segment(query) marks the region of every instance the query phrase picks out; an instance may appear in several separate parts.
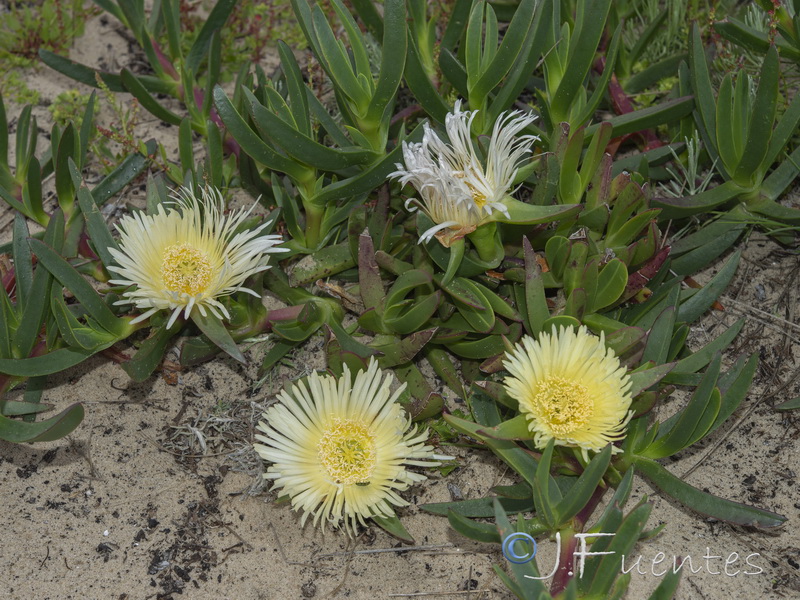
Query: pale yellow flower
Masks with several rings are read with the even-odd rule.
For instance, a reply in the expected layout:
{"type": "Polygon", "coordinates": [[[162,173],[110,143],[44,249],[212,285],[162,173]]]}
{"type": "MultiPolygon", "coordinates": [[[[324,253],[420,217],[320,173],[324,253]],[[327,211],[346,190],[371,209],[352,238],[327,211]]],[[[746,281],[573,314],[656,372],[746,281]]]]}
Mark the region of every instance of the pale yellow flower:
{"type": "Polygon", "coordinates": [[[274,480],[274,487],[290,497],[293,509],[302,510],[301,526],[313,514],[313,525],[328,523],[337,529],[343,524],[349,535],[353,533],[357,523],[364,524],[369,517],[394,517],[393,507],[409,504],[398,493],[425,479],[424,475],[408,470],[408,466],[434,467],[451,457],[436,454],[432,446],[426,444],[428,430],[418,430],[397,400],[404,389],[405,383],[392,393],[390,387],[394,376],[387,372],[385,379],[374,358],[366,371],[359,371],[353,383],[346,365],[342,378],[311,373],[307,385],[301,382],[279,395],[279,402],[267,409],[258,428],[265,435],[256,435],[255,449],[261,457],[272,463],[264,477],[274,480]]]}
{"type": "Polygon", "coordinates": [[[207,310],[219,318],[231,318],[219,298],[241,290],[259,297],[254,291],[244,287],[245,280],[253,274],[268,269],[267,254],[287,250],[274,247],[282,241],[280,236],[261,233],[270,223],[264,223],[254,229],[237,231],[253,209],[244,209],[224,215],[224,200],[220,191],[206,186],[198,198],[191,189],[182,188],[174,198],[176,205],[166,208],[160,204],[156,214],[149,215],[139,212],[123,217],[116,226],[120,233],[119,250],[108,248],[117,264],[107,268],[119,276],[109,283],[136,287],[126,292],[117,304],[131,304],[144,312],[131,322],[135,323],[147,318],[159,310],[172,310],[168,325],[172,325],[182,311],[187,319],[195,308],[205,317],[207,310]]]}
{"type": "Polygon", "coordinates": [[[542,333],[537,341],[526,335],[502,363],[511,376],[505,377],[504,384],[509,395],[518,401],[520,412],[526,416],[537,447],[544,448],[552,438],[556,445],[579,447],[584,457],[588,460],[588,450],[599,451],[611,442],[622,439],[632,414],[629,410],[631,402],[630,391],[631,381],[612,350],[606,347],[603,334],[599,337],[589,333],[585,326],[577,329],[561,327],[558,332],[554,326],[552,334],[542,333]]]}

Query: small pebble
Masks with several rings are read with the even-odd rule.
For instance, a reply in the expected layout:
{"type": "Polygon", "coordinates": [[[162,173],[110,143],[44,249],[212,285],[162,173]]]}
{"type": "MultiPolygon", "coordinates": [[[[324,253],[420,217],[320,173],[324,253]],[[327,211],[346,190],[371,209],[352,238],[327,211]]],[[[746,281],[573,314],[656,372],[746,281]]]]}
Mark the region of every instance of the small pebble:
{"type": "Polygon", "coordinates": [[[452,501],[463,501],[463,494],[460,488],[456,485],[448,481],[447,486],[452,501]]]}

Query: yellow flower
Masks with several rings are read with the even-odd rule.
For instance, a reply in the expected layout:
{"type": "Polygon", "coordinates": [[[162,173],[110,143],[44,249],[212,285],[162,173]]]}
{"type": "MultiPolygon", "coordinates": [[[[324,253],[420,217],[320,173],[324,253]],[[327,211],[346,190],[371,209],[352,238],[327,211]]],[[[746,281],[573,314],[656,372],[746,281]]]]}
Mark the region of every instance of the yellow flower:
{"type": "Polygon", "coordinates": [[[603,334],[599,337],[589,333],[585,326],[576,330],[562,326],[558,332],[554,326],[552,334],[542,333],[538,340],[525,336],[503,363],[510,376],[505,378],[504,384],[508,393],[519,402],[520,411],[526,416],[537,447],[544,448],[551,438],[557,445],[579,447],[584,457],[588,461],[588,450],[599,451],[609,443],[623,438],[627,424],[631,417],[630,379],[612,350],[606,347],[603,334]]]}
{"type": "Polygon", "coordinates": [[[172,325],[182,311],[187,319],[195,308],[205,317],[207,309],[219,318],[230,318],[229,313],[218,298],[240,291],[259,296],[243,284],[253,274],[268,269],[267,254],[287,250],[273,247],[282,241],[279,235],[260,235],[269,222],[251,230],[236,232],[253,209],[243,209],[228,215],[223,214],[224,200],[220,191],[206,186],[198,199],[191,188],[181,188],[174,198],[176,206],[166,209],[160,204],[156,214],[150,216],[140,212],[123,217],[116,227],[120,233],[119,249],[108,248],[118,265],[107,268],[119,276],[112,284],[137,287],[124,293],[118,304],[131,304],[144,312],[131,322],[136,323],[163,309],[173,310],[167,326],[172,325]]]}
{"type": "Polygon", "coordinates": [[[407,470],[408,466],[436,466],[451,457],[435,454],[432,446],[425,444],[429,432],[417,430],[397,400],[405,387],[405,383],[392,394],[390,387],[393,379],[391,373],[384,377],[374,358],[366,371],[359,371],[353,384],[347,366],[338,382],[333,376],[314,373],[308,377],[308,387],[302,382],[292,387],[291,394],[284,391],[278,396],[279,402],[267,409],[257,428],[265,435],[257,435],[255,448],[261,457],[272,463],[264,477],[274,480],[274,488],[291,497],[292,507],[303,511],[301,526],[313,514],[313,525],[328,523],[337,529],[343,524],[349,535],[354,532],[357,523],[364,525],[367,517],[394,517],[393,506],[404,506],[408,504],[398,493],[425,479],[424,475],[407,470]]]}

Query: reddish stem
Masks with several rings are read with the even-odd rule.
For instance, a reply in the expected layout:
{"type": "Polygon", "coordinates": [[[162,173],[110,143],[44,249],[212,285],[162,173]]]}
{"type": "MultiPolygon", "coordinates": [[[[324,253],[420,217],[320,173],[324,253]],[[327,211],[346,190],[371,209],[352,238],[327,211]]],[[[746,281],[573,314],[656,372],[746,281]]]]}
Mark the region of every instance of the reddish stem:
{"type": "MultiPolygon", "coordinates": [[[[239,145],[230,135],[226,134],[224,137],[223,142],[224,147],[231,153],[235,154],[238,160],[241,149],[239,145]]],[[[194,88],[193,93],[194,99],[198,109],[202,110],[205,99],[205,92],[198,88],[194,88]]],[[[209,113],[209,117],[221,130],[225,130],[225,125],[212,105],[209,113]]]]}
{"type": "Polygon", "coordinates": [[[159,63],[160,65],[167,74],[177,81],[180,81],[180,77],[174,66],[162,51],[157,41],[152,40],[152,45],[159,63]]]}
{"type": "Polygon", "coordinates": [[[582,531],[586,523],[598,505],[606,491],[607,487],[597,487],[585,506],[573,519],[573,529],[568,530],[569,536],[566,544],[562,543],[558,567],[553,579],[550,592],[554,597],[566,589],[569,582],[575,575],[574,555],[578,541],[574,534],[575,531],[582,531]]]}
{"type": "MultiPolygon", "coordinates": [[[[616,74],[612,74],[608,86],[608,90],[614,112],[619,115],[627,114],[633,112],[635,108],[630,98],[625,92],[617,79],[616,74]]],[[[625,140],[634,135],[639,136],[644,143],[644,151],[663,146],[663,142],[660,141],[652,129],[646,129],[635,133],[624,136],[610,143],[609,146],[615,145],[614,150],[625,140]]],[[[597,72],[601,74],[604,70],[606,65],[606,61],[605,57],[599,57],[595,63],[594,67],[597,72]]]]}
{"type": "Polygon", "coordinates": [[[418,104],[414,104],[403,109],[399,112],[391,119],[390,126],[395,125],[398,121],[406,120],[422,112],[422,107],[418,104]]]}
{"type": "Polygon", "coordinates": [[[12,291],[15,286],[16,282],[15,270],[13,267],[2,277],[2,285],[8,295],[10,296],[12,291]]]}
{"type": "Polygon", "coordinates": [[[89,244],[89,240],[88,236],[84,233],[82,233],[79,239],[78,247],[78,251],[79,255],[86,258],[90,260],[99,260],[99,258],[95,252],[94,252],[89,244]]]}

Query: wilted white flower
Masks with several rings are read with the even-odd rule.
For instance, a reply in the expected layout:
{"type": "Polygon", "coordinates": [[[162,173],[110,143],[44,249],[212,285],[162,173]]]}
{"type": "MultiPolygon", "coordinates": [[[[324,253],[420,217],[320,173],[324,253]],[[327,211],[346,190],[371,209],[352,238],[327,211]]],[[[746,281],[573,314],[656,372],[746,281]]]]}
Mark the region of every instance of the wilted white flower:
{"type": "Polygon", "coordinates": [[[253,229],[236,232],[253,209],[243,209],[224,216],[224,199],[220,191],[212,187],[204,187],[199,198],[191,188],[181,188],[174,198],[176,206],[166,209],[160,204],[156,214],[149,215],[139,212],[123,217],[116,226],[120,233],[119,250],[108,248],[117,263],[107,268],[120,276],[109,283],[137,287],[124,293],[118,304],[132,304],[144,312],[131,322],[136,323],[163,309],[173,310],[167,326],[172,325],[182,311],[187,319],[195,307],[205,317],[207,309],[219,318],[231,318],[219,298],[240,291],[259,296],[243,285],[249,276],[267,269],[267,254],[287,250],[274,247],[282,241],[280,235],[261,235],[262,230],[270,224],[265,223],[253,229]]]}
{"type": "Polygon", "coordinates": [[[471,125],[478,111],[461,111],[461,100],[455,103],[454,111],[446,116],[445,127],[449,143],[445,142],[425,123],[422,143],[403,143],[404,164],[395,164],[398,170],[389,175],[399,179],[402,184],[411,184],[419,193],[421,199],[411,198],[405,203],[408,210],[419,208],[434,222],[434,226],[423,233],[419,242],[425,242],[435,236],[446,247],[497,216],[495,211],[509,218],[505,200],[510,193],[520,164],[539,138],[532,135],[516,136],[535,120],[536,116],[518,111],[502,114],[495,123],[489,143],[485,163],[480,160],[472,142],[471,125]]]}

